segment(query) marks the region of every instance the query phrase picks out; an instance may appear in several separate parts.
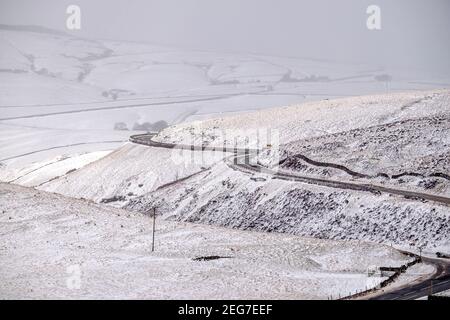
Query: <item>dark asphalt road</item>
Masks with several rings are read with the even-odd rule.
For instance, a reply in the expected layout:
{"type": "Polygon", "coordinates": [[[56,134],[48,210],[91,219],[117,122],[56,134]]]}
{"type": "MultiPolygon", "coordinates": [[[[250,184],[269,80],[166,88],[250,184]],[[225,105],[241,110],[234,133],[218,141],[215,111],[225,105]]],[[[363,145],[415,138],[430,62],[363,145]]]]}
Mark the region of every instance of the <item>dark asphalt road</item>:
{"type": "Polygon", "coordinates": [[[433,259],[424,257],[423,261],[427,263],[432,264],[436,267],[435,273],[429,278],[417,283],[414,283],[394,289],[378,295],[369,300],[410,300],[417,299],[428,296],[428,295],[438,293],[446,290],[450,290],[450,260],[446,261],[442,259],[433,259]]]}
{"type": "MultiPolygon", "coordinates": [[[[275,171],[256,165],[251,165],[232,161],[229,165],[232,167],[245,172],[260,172],[270,174],[275,178],[286,180],[319,185],[335,188],[370,192],[373,193],[384,193],[403,196],[412,200],[426,200],[438,202],[446,205],[450,205],[450,198],[430,194],[390,188],[369,184],[345,182],[302,176],[275,171]]],[[[421,298],[427,296],[432,293],[436,293],[450,289],[450,260],[439,259],[435,259],[423,257],[424,262],[435,266],[436,270],[429,278],[419,282],[408,284],[404,286],[384,292],[373,297],[369,300],[409,300],[421,298]]],[[[259,151],[257,150],[247,150],[236,148],[229,148],[202,146],[187,145],[155,142],[151,139],[155,134],[144,134],[129,137],[131,142],[148,146],[173,149],[179,149],[201,151],[217,151],[234,153],[236,155],[235,159],[239,157],[244,157],[243,153],[247,152],[251,154],[259,151]]]]}
{"type": "MultiPolygon", "coordinates": [[[[257,165],[251,165],[243,163],[235,163],[229,165],[239,170],[246,171],[260,172],[272,175],[274,178],[324,186],[334,188],[370,192],[375,194],[384,193],[404,197],[413,200],[432,201],[447,205],[450,205],[450,198],[426,193],[386,187],[366,183],[346,182],[328,179],[324,179],[298,175],[276,171],[257,165]]],[[[239,157],[244,157],[245,152],[252,154],[259,152],[255,149],[248,149],[201,146],[165,143],[156,142],[151,139],[155,134],[143,134],[129,137],[131,142],[148,146],[174,149],[180,149],[198,151],[215,151],[235,153],[239,157]]]]}

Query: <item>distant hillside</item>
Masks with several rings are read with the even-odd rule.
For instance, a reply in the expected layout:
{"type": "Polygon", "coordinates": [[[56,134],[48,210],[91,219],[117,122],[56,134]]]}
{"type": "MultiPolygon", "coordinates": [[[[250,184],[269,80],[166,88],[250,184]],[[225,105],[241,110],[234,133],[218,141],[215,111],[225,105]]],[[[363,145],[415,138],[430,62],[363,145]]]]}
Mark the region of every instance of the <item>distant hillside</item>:
{"type": "Polygon", "coordinates": [[[0,24],[0,30],[17,31],[21,31],[39,33],[43,33],[56,35],[65,36],[72,36],[67,33],[62,31],[57,30],[41,26],[31,25],[14,25],[0,24]]]}

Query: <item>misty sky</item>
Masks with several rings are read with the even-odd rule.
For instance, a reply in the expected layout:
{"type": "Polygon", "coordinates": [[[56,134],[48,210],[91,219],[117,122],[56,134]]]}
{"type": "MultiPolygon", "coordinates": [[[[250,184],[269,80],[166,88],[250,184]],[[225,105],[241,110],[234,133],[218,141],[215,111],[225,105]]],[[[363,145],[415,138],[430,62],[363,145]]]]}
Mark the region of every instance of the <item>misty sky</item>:
{"type": "Polygon", "coordinates": [[[218,51],[250,52],[351,62],[363,62],[386,67],[399,66],[450,75],[450,0],[316,0],[312,1],[296,0],[114,0],[0,0],[0,23],[9,24],[39,25],[65,31],[66,7],[70,4],[80,5],[82,12],[82,29],[71,33],[84,37],[139,41],[218,51]],[[372,32],[366,28],[366,9],[371,3],[381,6],[382,30],[372,32]]]}

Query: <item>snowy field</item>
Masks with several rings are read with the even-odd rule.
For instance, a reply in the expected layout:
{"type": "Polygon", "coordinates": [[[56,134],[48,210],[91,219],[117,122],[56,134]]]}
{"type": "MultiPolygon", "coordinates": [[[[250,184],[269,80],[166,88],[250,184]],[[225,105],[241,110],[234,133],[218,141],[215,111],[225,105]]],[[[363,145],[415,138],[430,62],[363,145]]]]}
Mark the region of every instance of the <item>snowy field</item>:
{"type": "Polygon", "coordinates": [[[151,252],[151,218],[143,215],[31,189],[7,184],[0,184],[0,201],[2,210],[0,214],[0,298],[60,298],[213,299],[326,299],[331,296],[335,298],[376,285],[382,278],[368,277],[367,270],[379,266],[399,266],[410,259],[389,246],[351,241],[345,242],[329,241],[278,234],[239,231],[196,224],[167,222],[157,218],[155,252],[151,252]],[[193,259],[217,255],[220,259],[197,261],[193,259]]]}
{"type": "Polygon", "coordinates": [[[418,118],[396,121],[391,123],[336,133],[315,138],[295,141],[282,147],[281,168],[288,171],[307,175],[353,181],[357,180],[386,185],[400,188],[450,196],[450,104],[442,106],[441,114],[428,117],[418,118]],[[312,159],[320,161],[320,165],[311,162],[312,159]]]}
{"type": "MultiPolygon", "coordinates": [[[[413,70],[385,69],[378,66],[352,65],[335,62],[249,54],[206,52],[130,42],[119,42],[82,39],[42,28],[27,27],[23,28],[2,25],[0,32],[0,180],[20,183],[23,173],[53,161],[59,157],[74,157],[75,163],[80,155],[92,158],[92,153],[111,151],[121,146],[133,132],[141,132],[161,120],[170,125],[194,120],[238,114],[245,111],[326,99],[381,92],[425,89],[449,87],[450,79],[439,75],[425,75],[413,70]],[[392,75],[392,80],[389,84],[375,80],[384,74],[392,75]]],[[[62,174],[52,166],[47,166],[40,173],[51,179],[62,174]]],[[[26,180],[25,185],[37,185],[26,180]]]]}
{"type": "MultiPolygon", "coordinates": [[[[130,135],[158,130],[155,141],[178,144],[262,148],[258,164],[293,174],[347,182],[368,183],[448,197],[450,188],[449,156],[450,152],[450,78],[438,75],[426,75],[415,71],[314,60],[239,53],[204,52],[140,43],[82,39],[41,28],[0,26],[0,182],[0,202],[0,298],[169,298],[316,299],[337,298],[375,285],[382,280],[367,276],[367,270],[377,266],[400,266],[407,259],[391,246],[426,252],[450,252],[450,205],[389,194],[336,188],[278,179],[269,174],[246,171],[230,162],[230,154],[176,150],[138,145],[128,142],[130,135]],[[156,252],[150,252],[151,218],[142,214],[158,207],[156,252]],[[81,288],[70,288],[74,270],[81,272],[81,288]],[[389,83],[379,81],[385,74],[393,78],[389,83]],[[304,158],[333,165],[317,165],[304,158]],[[209,256],[218,256],[212,260],[195,259],[209,256]]],[[[431,272],[428,266],[419,265],[400,279],[402,283],[431,272]]]]}
{"type": "Polygon", "coordinates": [[[203,154],[189,151],[183,152],[169,149],[149,147],[128,143],[107,156],[95,162],[85,166],[82,170],[76,171],[41,185],[37,188],[76,198],[84,198],[93,200],[97,202],[107,202],[116,206],[122,206],[134,199],[169,184],[199,173],[209,168],[216,163],[222,160],[223,153],[212,153],[203,154]],[[201,155],[201,161],[191,161],[201,155]]]}
{"type": "MultiPolygon", "coordinates": [[[[448,204],[413,199],[384,193],[378,194],[365,191],[355,191],[274,179],[270,174],[245,172],[208,152],[189,152],[181,159],[174,150],[141,146],[131,144],[77,171],[44,184],[38,188],[78,198],[83,197],[100,203],[104,199],[115,199],[111,204],[143,212],[156,205],[167,219],[209,224],[248,230],[273,231],[312,237],[341,240],[355,239],[395,245],[416,250],[420,247],[431,252],[450,250],[450,210],[448,204]],[[155,175],[160,179],[153,184],[138,182],[155,179],[155,175]]],[[[286,159],[299,152],[304,152],[315,160],[331,161],[368,174],[387,171],[390,175],[403,171],[424,174],[436,173],[449,174],[445,154],[450,145],[448,141],[448,89],[421,92],[366,96],[308,103],[177,125],[163,130],[154,140],[181,144],[234,145],[235,140],[227,134],[244,135],[253,129],[268,128],[279,133],[279,159],[286,159]]],[[[292,161],[281,164],[281,170],[316,177],[331,178],[340,181],[363,181],[402,189],[447,195],[449,181],[443,176],[422,178],[411,175],[394,179],[378,178],[370,179],[354,177],[340,171],[315,166],[314,170],[292,161]]],[[[260,161],[270,166],[276,148],[267,148],[260,161]]]]}
{"type": "Polygon", "coordinates": [[[360,177],[357,174],[369,176],[365,181],[412,190],[419,190],[436,194],[448,195],[450,191],[450,177],[448,157],[450,150],[450,91],[446,89],[375,95],[321,101],[245,113],[238,115],[180,124],[167,128],[157,136],[155,140],[180,144],[204,144],[220,146],[224,144],[231,146],[238,144],[243,147],[266,149],[258,161],[267,166],[273,166],[282,161],[281,169],[315,177],[324,177],[350,181],[360,177]],[[315,162],[330,163],[345,167],[356,174],[348,174],[345,170],[328,166],[310,165],[297,155],[305,156],[315,162]],[[268,148],[258,140],[265,132],[270,132],[274,137],[273,148],[268,148]],[[248,135],[248,142],[243,138],[248,135]]]}
{"type": "Polygon", "coordinates": [[[144,212],[155,205],[159,208],[165,219],[216,225],[246,230],[287,233],[324,239],[346,240],[353,239],[378,242],[407,248],[411,246],[415,250],[420,247],[432,252],[440,251],[450,252],[450,210],[448,205],[443,205],[432,202],[421,202],[397,196],[359,191],[345,190],[275,179],[266,174],[247,174],[233,169],[222,163],[206,171],[176,184],[170,185],[132,200],[124,208],[144,212]]]}
{"type": "MultiPolygon", "coordinates": [[[[180,124],[169,127],[160,133],[154,140],[182,144],[200,144],[205,141],[213,145],[221,146],[224,142],[224,133],[235,131],[239,134],[247,133],[241,129],[249,130],[266,129],[276,130],[279,134],[279,140],[281,145],[300,140],[313,138],[378,125],[388,124],[395,121],[437,116],[449,112],[450,96],[450,91],[446,89],[440,90],[414,91],[372,95],[317,101],[283,107],[270,108],[265,110],[248,112],[226,117],[219,117],[207,120],[180,124]]],[[[233,140],[229,139],[228,144],[234,144],[233,140]]]]}

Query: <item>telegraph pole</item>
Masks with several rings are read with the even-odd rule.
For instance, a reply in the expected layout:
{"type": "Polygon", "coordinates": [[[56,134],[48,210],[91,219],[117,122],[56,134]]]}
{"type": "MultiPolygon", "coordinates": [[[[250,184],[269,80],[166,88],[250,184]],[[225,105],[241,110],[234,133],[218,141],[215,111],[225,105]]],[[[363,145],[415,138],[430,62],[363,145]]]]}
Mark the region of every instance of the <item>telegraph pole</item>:
{"type": "Polygon", "coordinates": [[[431,279],[430,282],[430,296],[434,295],[433,294],[433,279],[431,279]]]}
{"type": "Polygon", "coordinates": [[[152,235],[152,250],[150,251],[154,252],[155,233],[155,229],[156,215],[156,208],[153,208],[153,218],[152,235]]]}

